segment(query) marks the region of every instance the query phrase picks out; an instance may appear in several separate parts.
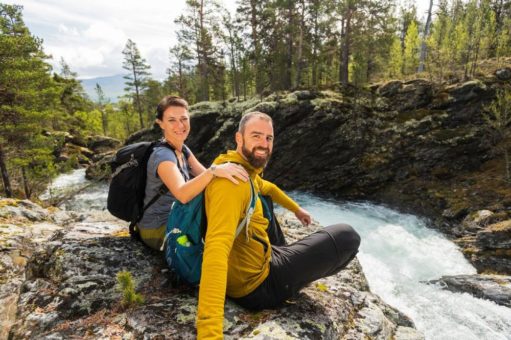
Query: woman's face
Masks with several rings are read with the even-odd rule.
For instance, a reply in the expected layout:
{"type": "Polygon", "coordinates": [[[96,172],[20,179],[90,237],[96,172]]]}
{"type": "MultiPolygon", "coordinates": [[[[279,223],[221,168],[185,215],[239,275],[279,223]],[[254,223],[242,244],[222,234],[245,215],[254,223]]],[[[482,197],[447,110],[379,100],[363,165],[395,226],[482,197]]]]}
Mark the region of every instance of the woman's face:
{"type": "Polygon", "coordinates": [[[163,131],[165,139],[169,141],[174,144],[183,143],[186,139],[190,131],[190,121],[188,112],[186,108],[177,106],[170,106],[164,111],[162,120],[157,119],[156,121],[160,127],[163,131]]]}

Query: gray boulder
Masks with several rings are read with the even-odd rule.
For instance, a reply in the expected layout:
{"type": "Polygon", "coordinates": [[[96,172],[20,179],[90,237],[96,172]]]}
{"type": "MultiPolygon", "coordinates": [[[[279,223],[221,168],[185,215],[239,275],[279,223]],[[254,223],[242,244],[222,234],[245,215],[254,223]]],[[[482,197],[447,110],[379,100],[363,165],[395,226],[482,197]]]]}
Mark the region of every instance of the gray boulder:
{"type": "Polygon", "coordinates": [[[511,68],[507,67],[499,69],[498,68],[495,72],[495,76],[498,77],[496,78],[502,81],[506,81],[511,79],[511,68]]]}
{"type": "Polygon", "coordinates": [[[493,301],[500,305],[511,307],[511,276],[495,275],[462,275],[444,276],[437,280],[429,281],[432,283],[438,283],[445,289],[455,292],[465,292],[475,296],[476,297],[493,301]]]}

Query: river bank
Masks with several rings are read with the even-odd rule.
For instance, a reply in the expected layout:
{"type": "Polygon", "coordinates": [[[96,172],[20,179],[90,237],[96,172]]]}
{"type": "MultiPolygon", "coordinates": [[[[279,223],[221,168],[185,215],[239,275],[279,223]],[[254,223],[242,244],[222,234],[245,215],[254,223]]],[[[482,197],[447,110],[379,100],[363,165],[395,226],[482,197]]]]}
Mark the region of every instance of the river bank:
{"type": "MultiPolygon", "coordinates": [[[[173,285],[165,264],[159,256],[141,244],[130,239],[125,225],[104,211],[92,209],[86,205],[78,211],[47,210],[27,201],[1,199],[0,214],[2,221],[1,243],[5,245],[1,260],[0,301],[2,308],[2,339],[8,335],[10,339],[68,338],[73,337],[87,338],[120,337],[126,339],[162,337],[192,339],[195,335],[196,290],[173,285]],[[133,274],[137,291],[145,298],[143,304],[126,307],[121,305],[121,293],[117,288],[116,273],[127,270],[133,274]]],[[[387,339],[424,339],[410,319],[369,291],[368,284],[358,261],[354,261],[348,268],[335,276],[320,280],[311,285],[282,309],[254,313],[247,311],[228,301],[226,305],[226,319],[225,330],[227,339],[253,338],[292,339],[336,338],[358,339],[364,337],[387,339]]],[[[307,229],[299,227],[300,223],[289,216],[282,220],[289,241],[298,238],[320,227],[316,224],[307,229]]],[[[94,196],[94,191],[81,194],[86,200],[94,196]]]]}

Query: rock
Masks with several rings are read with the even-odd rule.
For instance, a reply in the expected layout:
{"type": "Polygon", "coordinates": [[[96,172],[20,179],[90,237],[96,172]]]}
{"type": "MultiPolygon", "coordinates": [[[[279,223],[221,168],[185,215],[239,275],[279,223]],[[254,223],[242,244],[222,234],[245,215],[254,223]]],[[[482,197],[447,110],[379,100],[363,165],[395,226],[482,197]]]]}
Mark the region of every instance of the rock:
{"type": "Polygon", "coordinates": [[[406,82],[396,81],[392,81],[381,86],[377,91],[377,93],[389,99],[392,107],[396,110],[401,112],[404,111],[411,110],[423,107],[430,103],[433,95],[432,86],[431,82],[423,79],[418,79],[406,82]]]}
{"type": "MultiPolygon", "coordinates": [[[[19,298],[14,294],[9,296],[10,306],[17,306],[16,321],[8,334],[10,339],[67,338],[101,338],[114,337],[126,339],[167,338],[195,339],[195,323],[197,299],[197,290],[173,284],[173,280],[162,258],[156,253],[120,233],[125,227],[109,222],[97,222],[88,218],[85,222],[71,224],[68,229],[55,234],[46,242],[42,242],[28,263],[25,282],[18,281],[19,298]],[[116,282],[116,274],[121,271],[129,271],[133,275],[136,289],[145,299],[145,303],[125,308],[120,304],[121,295],[116,282]]],[[[337,275],[316,281],[307,287],[297,296],[280,309],[263,311],[256,313],[243,309],[229,300],[225,303],[225,339],[259,338],[264,339],[286,338],[291,339],[343,338],[350,339],[370,338],[381,339],[423,339],[409,318],[370,292],[360,265],[356,259],[346,269],[337,275]]],[[[287,237],[292,240],[319,228],[316,223],[305,229],[291,215],[280,216],[287,237]]],[[[0,289],[8,288],[5,284],[0,284],[0,289]]]]}
{"type": "Polygon", "coordinates": [[[112,151],[104,153],[95,156],[95,162],[88,167],[87,167],[85,175],[86,179],[91,180],[99,181],[100,180],[107,180],[110,178],[111,174],[110,162],[112,158],[116,151],[112,151]]]}
{"type": "Polygon", "coordinates": [[[493,301],[500,305],[511,307],[511,276],[491,275],[455,275],[451,276],[444,276],[437,280],[430,281],[431,283],[440,284],[442,288],[455,292],[465,292],[475,296],[476,297],[493,301]]]}
{"type": "Polygon", "coordinates": [[[92,150],[96,153],[102,153],[116,149],[120,147],[122,143],[118,140],[110,137],[100,136],[91,136],[93,137],[88,137],[87,143],[87,147],[92,150]]]}
{"type": "Polygon", "coordinates": [[[475,99],[487,90],[487,86],[479,80],[472,80],[466,82],[462,84],[457,84],[446,88],[450,98],[451,103],[464,102],[475,99]]]}
{"type": "Polygon", "coordinates": [[[43,220],[51,220],[51,213],[37,205],[27,200],[22,201],[10,199],[0,199],[0,215],[10,223],[0,223],[0,325],[0,339],[6,339],[10,328],[13,324],[16,316],[20,289],[25,279],[25,270],[33,252],[39,251],[55,233],[63,229],[63,227],[43,220]]]}
{"type": "Polygon", "coordinates": [[[480,210],[469,214],[463,219],[462,223],[453,229],[453,233],[456,235],[464,235],[469,232],[476,233],[484,228],[492,221],[496,214],[489,210],[480,210]]]}
{"type": "Polygon", "coordinates": [[[511,254],[511,220],[507,220],[498,223],[492,224],[488,226],[483,230],[477,233],[476,242],[478,246],[484,249],[510,249],[511,254]]]}
{"type": "Polygon", "coordinates": [[[0,197],[0,217],[6,218],[25,219],[31,221],[41,221],[49,219],[48,211],[28,200],[24,200],[6,199],[0,197]]]}
{"type": "Polygon", "coordinates": [[[495,76],[498,77],[496,78],[502,81],[507,81],[511,79],[511,68],[507,67],[499,69],[498,68],[495,72],[495,76]]]}
{"type": "Polygon", "coordinates": [[[511,275],[511,258],[508,252],[504,257],[500,251],[487,251],[485,252],[479,252],[472,255],[470,259],[476,269],[478,273],[495,273],[503,275],[511,275]]]}
{"type": "Polygon", "coordinates": [[[403,85],[402,81],[395,80],[397,81],[391,81],[387,83],[382,85],[377,89],[377,93],[382,96],[387,97],[393,96],[393,95],[397,94],[400,89],[401,89],[403,85]]]}

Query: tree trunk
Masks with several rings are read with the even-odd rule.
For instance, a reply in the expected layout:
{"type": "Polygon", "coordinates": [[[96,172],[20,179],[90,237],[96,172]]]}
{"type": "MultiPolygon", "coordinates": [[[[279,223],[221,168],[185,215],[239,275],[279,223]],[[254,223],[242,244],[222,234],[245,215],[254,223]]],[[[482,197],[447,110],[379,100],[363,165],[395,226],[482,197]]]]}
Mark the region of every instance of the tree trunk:
{"type": "Polygon", "coordinates": [[[303,39],[305,27],[305,4],[303,0],[301,2],[302,9],[301,7],[301,9],[299,31],[298,43],[297,56],[297,64],[296,75],[295,86],[296,86],[300,87],[302,80],[303,63],[302,59],[303,49],[303,39]]]}
{"type": "Polygon", "coordinates": [[[107,115],[104,109],[105,108],[101,108],[102,124],[103,129],[103,133],[106,137],[107,133],[108,127],[108,122],[107,115]]]}
{"type": "Polygon", "coordinates": [[[258,33],[258,29],[257,6],[258,0],[250,0],[251,14],[251,33],[254,46],[254,72],[256,89],[256,93],[259,94],[263,91],[263,86],[264,86],[260,68],[260,62],[261,50],[259,38],[258,33]]]}
{"type": "Polygon", "coordinates": [[[504,0],[498,0],[493,3],[493,8],[492,8],[495,14],[495,32],[491,32],[494,34],[495,39],[492,39],[492,42],[490,46],[489,57],[493,57],[495,56],[500,57],[496,55],[497,47],[497,38],[499,35],[503,27],[503,19],[502,12],[504,8],[504,0]]]}
{"type": "Polygon", "coordinates": [[[510,165],[509,162],[509,156],[507,148],[504,148],[505,167],[506,175],[506,181],[509,183],[511,183],[510,165]]]}
{"type": "Polygon", "coordinates": [[[202,87],[201,96],[201,100],[205,101],[209,101],[209,70],[208,57],[207,53],[208,43],[206,37],[205,21],[204,6],[204,0],[200,1],[199,19],[199,23],[200,41],[202,57],[202,63],[200,68],[201,78],[201,89],[202,87]]]}
{"type": "Polygon", "coordinates": [[[319,34],[319,28],[318,24],[319,8],[319,0],[315,0],[313,4],[314,12],[314,27],[313,32],[314,30],[313,40],[312,63],[312,86],[317,87],[319,82],[318,81],[318,56],[319,34]]]}
{"type": "Polygon", "coordinates": [[[5,156],[3,151],[3,147],[0,143],[0,169],[2,177],[4,187],[5,195],[9,198],[13,196],[9,175],[7,169],[5,162],[5,156]]]}
{"type": "Polygon", "coordinates": [[[133,68],[134,83],[135,89],[135,103],[139,117],[139,121],[142,130],[144,128],[144,124],[142,116],[142,110],[140,101],[139,86],[137,78],[136,69],[134,62],[132,66],[133,68]]]}
{"type": "Polygon", "coordinates": [[[178,85],[179,87],[178,92],[179,96],[183,98],[187,98],[187,94],[184,87],[183,70],[182,61],[183,60],[179,59],[178,64],[178,85]]]}
{"type": "Polygon", "coordinates": [[[433,0],[430,0],[427,19],[425,27],[425,29],[421,46],[420,58],[419,63],[418,72],[423,72],[424,70],[424,63],[426,56],[427,52],[426,41],[429,35],[430,31],[431,24],[432,18],[432,14],[433,0]]]}
{"type": "Polygon", "coordinates": [[[293,35],[294,19],[294,14],[293,10],[294,4],[294,0],[288,0],[287,5],[288,3],[288,37],[286,65],[285,77],[284,82],[285,82],[284,87],[285,90],[290,90],[293,86],[292,76],[293,62],[293,51],[294,39],[293,35]]]}
{"type": "Polygon", "coordinates": [[[130,116],[129,118],[129,111],[130,110],[126,109],[124,111],[126,119],[126,125],[125,125],[128,137],[131,133],[131,130],[129,120],[130,116]]]}
{"type": "Polygon", "coordinates": [[[31,190],[29,189],[29,185],[27,176],[26,175],[26,171],[25,167],[22,167],[21,170],[22,174],[22,178],[24,187],[25,197],[26,199],[30,199],[31,195],[31,190]]]}
{"type": "Polygon", "coordinates": [[[239,98],[240,89],[239,86],[239,80],[237,67],[236,62],[236,50],[234,42],[234,38],[232,36],[232,32],[229,32],[230,36],[230,57],[231,61],[232,87],[233,96],[239,98]]]}
{"type": "Polygon", "coordinates": [[[352,9],[350,4],[348,4],[345,14],[342,19],[341,42],[341,56],[339,72],[339,81],[343,86],[347,86],[349,82],[349,67],[350,47],[351,23],[352,9]]]}

